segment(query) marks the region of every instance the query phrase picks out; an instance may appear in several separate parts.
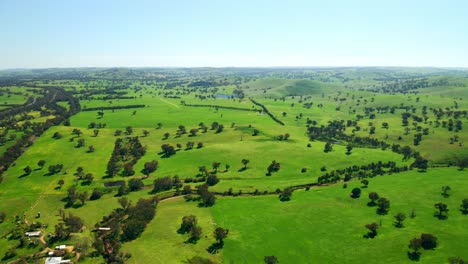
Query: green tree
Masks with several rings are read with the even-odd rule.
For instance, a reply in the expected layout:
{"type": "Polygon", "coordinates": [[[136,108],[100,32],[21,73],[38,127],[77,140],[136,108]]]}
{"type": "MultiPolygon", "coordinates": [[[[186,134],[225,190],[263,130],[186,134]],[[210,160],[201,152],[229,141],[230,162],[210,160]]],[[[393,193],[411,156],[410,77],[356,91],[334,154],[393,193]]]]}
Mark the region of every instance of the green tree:
{"type": "Polygon", "coordinates": [[[430,249],[434,249],[437,245],[437,239],[434,235],[425,233],[421,234],[421,244],[422,248],[426,249],[426,250],[430,249]]]}
{"type": "Polygon", "coordinates": [[[438,211],[439,212],[435,215],[439,218],[446,218],[446,214],[447,214],[449,210],[447,204],[443,203],[437,203],[433,205],[438,211]]]}
{"type": "Polygon", "coordinates": [[[378,200],[380,198],[378,194],[379,193],[374,192],[370,192],[368,196],[371,201],[367,204],[370,206],[375,206],[376,204],[376,200],[378,200]]]}
{"type": "Polygon", "coordinates": [[[38,165],[41,169],[45,166],[46,162],[45,160],[39,160],[38,165]]]}
{"type": "Polygon", "coordinates": [[[280,193],[279,198],[279,200],[283,202],[286,201],[290,201],[293,191],[291,188],[286,188],[280,193]]]}
{"type": "Polygon", "coordinates": [[[190,232],[191,229],[197,225],[197,220],[196,216],[192,215],[187,215],[189,216],[185,216],[182,218],[182,222],[179,229],[178,228],[178,233],[183,234],[190,232]]]}
{"type": "Polygon", "coordinates": [[[379,227],[377,223],[373,222],[374,223],[367,224],[366,223],[365,228],[369,230],[368,234],[367,232],[367,237],[369,238],[373,238],[377,235],[377,231],[378,227],[379,227]]]}
{"type": "Polygon", "coordinates": [[[442,186],[442,196],[446,197],[445,198],[449,197],[449,193],[448,193],[451,189],[451,187],[447,185],[448,186],[442,186]]]}
{"type": "Polygon", "coordinates": [[[243,165],[243,168],[244,170],[247,169],[247,165],[250,161],[247,159],[242,159],[241,161],[243,165]]]}
{"type": "Polygon", "coordinates": [[[382,197],[377,200],[377,213],[383,215],[387,214],[390,208],[390,201],[386,198],[382,197]]]}
{"type": "Polygon", "coordinates": [[[461,209],[464,214],[468,214],[468,198],[464,199],[463,198],[461,205],[461,209]]]}
{"type": "Polygon", "coordinates": [[[223,244],[224,239],[226,238],[229,232],[229,230],[221,227],[217,227],[214,232],[214,238],[219,242],[217,243],[223,244]]]}
{"type": "Polygon", "coordinates": [[[265,264],[275,264],[279,263],[279,262],[276,256],[265,256],[264,259],[265,264]]]}
{"type": "Polygon", "coordinates": [[[396,221],[395,226],[398,227],[403,227],[403,222],[406,218],[406,215],[405,214],[400,212],[401,213],[397,213],[394,217],[396,221]]]}
{"type": "Polygon", "coordinates": [[[354,198],[359,198],[361,194],[361,189],[359,188],[353,188],[351,192],[351,197],[354,198]]]}

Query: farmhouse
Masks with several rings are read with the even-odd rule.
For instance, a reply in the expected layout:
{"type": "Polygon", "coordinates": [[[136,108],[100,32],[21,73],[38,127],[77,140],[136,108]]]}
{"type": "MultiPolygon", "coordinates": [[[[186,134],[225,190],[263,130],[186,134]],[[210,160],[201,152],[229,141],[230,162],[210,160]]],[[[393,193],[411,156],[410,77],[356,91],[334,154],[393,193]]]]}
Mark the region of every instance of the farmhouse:
{"type": "Polygon", "coordinates": [[[48,257],[47,259],[46,257],[45,264],[58,264],[67,263],[71,263],[71,260],[62,260],[62,257],[48,257]]]}
{"type": "Polygon", "coordinates": [[[42,233],[41,231],[33,231],[31,232],[26,232],[25,235],[29,237],[40,237],[42,233]]]}

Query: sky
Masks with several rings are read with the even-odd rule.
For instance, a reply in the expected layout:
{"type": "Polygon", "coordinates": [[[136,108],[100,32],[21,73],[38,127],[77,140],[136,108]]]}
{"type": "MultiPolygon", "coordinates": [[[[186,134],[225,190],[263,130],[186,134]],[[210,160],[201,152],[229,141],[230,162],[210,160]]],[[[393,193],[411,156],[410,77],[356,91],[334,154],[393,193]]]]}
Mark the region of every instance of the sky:
{"type": "Polygon", "coordinates": [[[319,0],[233,0],[229,1],[221,0],[134,0],[130,1],[108,0],[0,0],[0,69],[25,68],[74,67],[257,67],[284,66],[401,66],[468,67],[468,1],[464,0],[390,0],[319,0]]]}

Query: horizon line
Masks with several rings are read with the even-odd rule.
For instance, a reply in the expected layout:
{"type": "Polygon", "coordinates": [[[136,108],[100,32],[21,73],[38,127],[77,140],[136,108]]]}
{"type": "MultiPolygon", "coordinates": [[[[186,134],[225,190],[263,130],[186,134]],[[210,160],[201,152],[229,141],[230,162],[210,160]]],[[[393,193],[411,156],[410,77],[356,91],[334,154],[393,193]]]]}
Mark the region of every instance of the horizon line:
{"type": "Polygon", "coordinates": [[[54,67],[27,67],[5,68],[0,68],[0,71],[30,70],[62,69],[123,69],[127,68],[140,69],[200,69],[204,68],[219,69],[233,68],[244,69],[282,69],[287,68],[291,69],[310,68],[310,69],[317,68],[385,68],[420,68],[443,69],[461,69],[468,70],[468,66],[402,66],[368,65],[359,65],[351,66],[347,65],[319,66],[315,66],[311,65],[307,66],[302,66],[298,65],[296,66],[76,66],[54,67]]]}

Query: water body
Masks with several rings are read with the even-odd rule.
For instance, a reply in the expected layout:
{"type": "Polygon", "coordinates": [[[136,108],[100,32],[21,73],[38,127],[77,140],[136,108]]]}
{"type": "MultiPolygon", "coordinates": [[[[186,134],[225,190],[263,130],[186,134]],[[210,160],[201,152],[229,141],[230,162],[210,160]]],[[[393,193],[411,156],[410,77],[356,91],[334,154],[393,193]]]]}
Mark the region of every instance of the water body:
{"type": "Polygon", "coordinates": [[[216,98],[229,99],[234,98],[234,95],[230,94],[218,94],[217,93],[216,98]]]}

